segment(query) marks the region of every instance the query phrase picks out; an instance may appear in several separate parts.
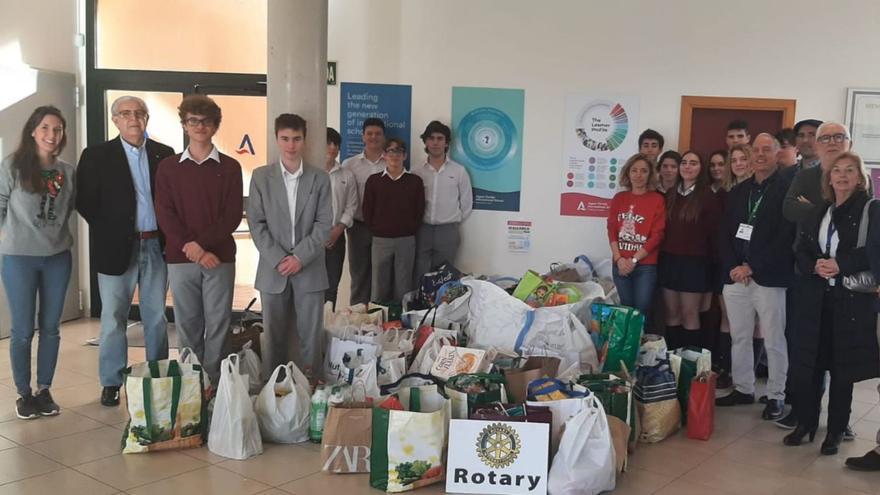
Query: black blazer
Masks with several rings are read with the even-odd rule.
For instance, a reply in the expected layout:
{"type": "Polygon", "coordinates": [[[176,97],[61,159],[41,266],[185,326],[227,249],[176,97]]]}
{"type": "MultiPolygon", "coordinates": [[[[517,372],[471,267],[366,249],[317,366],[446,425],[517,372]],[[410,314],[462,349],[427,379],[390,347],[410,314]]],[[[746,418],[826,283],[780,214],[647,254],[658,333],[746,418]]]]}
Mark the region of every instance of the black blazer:
{"type": "MultiPolygon", "coordinates": [[[[873,303],[878,298],[876,294],[851,292],[842,286],[841,277],[870,269],[869,259],[866,248],[856,248],[857,234],[865,202],[869,199],[867,193],[859,191],[831,213],[838,233],[839,242],[835,258],[841,270],[834,287],[829,287],[827,281],[814,274],[815,261],[826,257],[821,247],[826,241],[819,236],[820,225],[829,205],[823,204],[805,220],[796,248],[796,258],[801,275],[794,286],[792,319],[797,337],[790,340],[791,349],[789,373],[793,376],[811,377],[816,367],[820,345],[830,345],[821,341],[821,318],[826,292],[830,291],[833,301],[832,355],[834,372],[845,381],[857,382],[880,376],[880,350],[877,338],[877,317],[873,303]]],[[[875,224],[880,215],[880,203],[874,202],[869,211],[871,223],[875,224]]],[[[868,232],[875,230],[872,225],[868,232]]]]}
{"type": "MultiPolygon", "coordinates": [[[[133,247],[136,241],[136,195],[133,180],[120,136],[112,140],[83,149],[77,169],[77,185],[76,208],[89,225],[91,233],[91,264],[97,272],[109,275],[122,275],[129,265],[133,247]]],[[[150,172],[151,192],[155,200],[155,175],[158,162],[175,153],[172,148],[152,140],[147,139],[146,146],[150,172]]]]}
{"type": "MultiPolygon", "coordinates": [[[[782,207],[790,183],[780,170],[769,177],[764,196],[758,209],[749,246],[749,265],[753,272],[752,280],[765,287],[787,287],[792,282],[794,262],[792,248],[795,232],[795,225],[783,218],[782,207]]],[[[749,196],[755,178],[751,178],[731,189],[727,196],[720,240],[723,278],[727,284],[732,283],[729,274],[732,269],[746,261],[741,257],[739,244],[746,242],[736,238],[739,225],[747,221],[749,196]]]]}

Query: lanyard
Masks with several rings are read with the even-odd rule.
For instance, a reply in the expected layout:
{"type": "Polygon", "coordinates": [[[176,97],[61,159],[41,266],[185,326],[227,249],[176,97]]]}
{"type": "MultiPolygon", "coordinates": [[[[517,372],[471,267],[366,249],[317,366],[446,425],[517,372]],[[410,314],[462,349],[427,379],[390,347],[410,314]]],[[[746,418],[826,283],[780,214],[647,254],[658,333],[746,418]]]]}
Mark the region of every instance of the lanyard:
{"type": "Polygon", "coordinates": [[[749,196],[748,209],[748,224],[753,225],[758,209],[764,197],[764,193],[761,193],[757,200],[753,205],[752,200],[752,194],[750,190],[749,196]]]}
{"type": "Polygon", "coordinates": [[[825,248],[825,254],[830,257],[831,256],[830,252],[831,248],[832,238],[836,232],[836,228],[833,222],[833,219],[829,219],[828,231],[827,232],[825,248]]]}

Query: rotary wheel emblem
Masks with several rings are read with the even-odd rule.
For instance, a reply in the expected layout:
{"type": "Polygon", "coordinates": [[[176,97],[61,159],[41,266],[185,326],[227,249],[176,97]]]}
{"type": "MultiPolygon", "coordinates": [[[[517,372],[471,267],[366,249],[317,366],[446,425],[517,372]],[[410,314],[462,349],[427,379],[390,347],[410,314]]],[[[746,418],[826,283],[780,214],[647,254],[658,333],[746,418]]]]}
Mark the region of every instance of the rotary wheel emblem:
{"type": "Polygon", "coordinates": [[[494,423],[485,427],[479,435],[476,444],[478,457],[488,466],[492,468],[502,468],[510,466],[517,458],[521,448],[520,439],[518,434],[515,429],[507,425],[499,423],[494,423]]]}

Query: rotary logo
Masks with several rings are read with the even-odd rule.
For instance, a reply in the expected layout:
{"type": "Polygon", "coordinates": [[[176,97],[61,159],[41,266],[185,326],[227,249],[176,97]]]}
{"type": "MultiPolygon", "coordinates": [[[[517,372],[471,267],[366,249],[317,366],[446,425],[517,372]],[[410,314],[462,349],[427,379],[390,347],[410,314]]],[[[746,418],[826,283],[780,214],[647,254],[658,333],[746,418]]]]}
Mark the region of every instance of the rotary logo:
{"type": "Polygon", "coordinates": [[[498,423],[494,423],[485,427],[478,436],[476,445],[477,455],[483,463],[492,468],[504,468],[510,466],[516,459],[520,453],[521,445],[520,438],[516,430],[508,425],[498,423]]]}

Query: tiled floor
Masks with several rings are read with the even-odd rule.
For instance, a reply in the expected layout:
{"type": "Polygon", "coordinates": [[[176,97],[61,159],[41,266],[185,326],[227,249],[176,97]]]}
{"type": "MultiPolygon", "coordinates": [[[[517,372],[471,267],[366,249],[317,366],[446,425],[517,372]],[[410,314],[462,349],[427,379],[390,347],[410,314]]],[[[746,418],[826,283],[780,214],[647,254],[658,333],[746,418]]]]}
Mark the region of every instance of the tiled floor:
{"type": "MultiPolygon", "coordinates": [[[[328,475],[321,473],[317,445],[265,445],[265,454],[246,461],[228,460],[211,454],[205,449],[137,455],[121,455],[120,440],[127,416],[123,408],[106,408],[98,404],[97,348],[81,344],[99,332],[96,320],[82,320],[63,325],[62,350],[52,392],[63,409],[61,416],[25,422],[15,419],[12,410],[15,397],[7,354],[8,340],[0,341],[0,494],[162,494],[218,494],[315,495],[329,493],[341,495],[380,494],[369,487],[368,475],[328,475]]],[[[818,444],[825,435],[821,429],[816,443],[794,448],[782,446],[783,431],[759,419],[760,406],[717,409],[715,433],[708,442],[689,440],[681,433],[656,445],[641,444],[630,458],[629,471],[619,478],[616,494],[690,494],[843,495],[880,492],[880,473],[857,473],[842,467],[848,455],[860,455],[874,447],[874,436],[880,426],[880,407],[877,402],[875,381],[858,384],[854,395],[852,425],[860,437],[853,442],[844,443],[839,456],[823,457],[818,455],[818,444]]],[[[435,495],[444,492],[441,484],[418,490],[422,495],[435,495]]],[[[143,349],[132,349],[129,354],[132,362],[143,360],[143,349]]]]}

